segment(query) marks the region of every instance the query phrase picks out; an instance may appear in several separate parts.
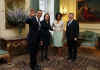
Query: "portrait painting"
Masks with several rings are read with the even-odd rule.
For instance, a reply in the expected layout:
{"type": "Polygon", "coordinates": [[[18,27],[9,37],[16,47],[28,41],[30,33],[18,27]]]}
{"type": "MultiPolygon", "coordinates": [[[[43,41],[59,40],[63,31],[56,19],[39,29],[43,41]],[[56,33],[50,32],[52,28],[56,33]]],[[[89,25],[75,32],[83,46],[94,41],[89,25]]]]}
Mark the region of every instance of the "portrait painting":
{"type": "Polygon", "coordinates": [[[77,10],[78,8],[78,20],[81,22],[100,22],[100,0],[78,0],[77,5],[78,3],[77,7],[78,6],[77,10]]]}

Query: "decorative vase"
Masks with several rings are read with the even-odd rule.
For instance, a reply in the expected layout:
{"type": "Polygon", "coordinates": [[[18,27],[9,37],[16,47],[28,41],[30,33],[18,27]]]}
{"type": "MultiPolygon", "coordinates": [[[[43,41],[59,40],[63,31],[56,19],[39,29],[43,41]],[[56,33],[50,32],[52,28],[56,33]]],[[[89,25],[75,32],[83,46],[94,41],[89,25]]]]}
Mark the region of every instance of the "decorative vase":
{"type": "Polygon", "coordinates": [[[22,37],[22,28],[20,26],[18,29],[19,37],[22,37]]]}
{"type": "Polygon", "coordinates": [[[20,23],[18,26],[18,29],[19,37],[22,37],[23,27],[24,29],[24,24],[20,23]]]}

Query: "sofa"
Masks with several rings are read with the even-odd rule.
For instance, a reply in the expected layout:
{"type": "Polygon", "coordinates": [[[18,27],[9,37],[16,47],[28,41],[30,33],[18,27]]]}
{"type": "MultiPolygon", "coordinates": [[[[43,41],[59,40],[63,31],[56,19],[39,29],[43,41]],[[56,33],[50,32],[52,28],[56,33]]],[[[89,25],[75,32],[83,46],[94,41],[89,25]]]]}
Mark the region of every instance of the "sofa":
{"type": "Polygon", "coordinates": [[[79,38],[83,39],[82,40],[81,44],[79,45],[86,47],[95,47],[96,45],[97,38],[97,34],[95,32],[89,31],[83,31],[85,32],[80,32],[80,34],[79,38]]]}

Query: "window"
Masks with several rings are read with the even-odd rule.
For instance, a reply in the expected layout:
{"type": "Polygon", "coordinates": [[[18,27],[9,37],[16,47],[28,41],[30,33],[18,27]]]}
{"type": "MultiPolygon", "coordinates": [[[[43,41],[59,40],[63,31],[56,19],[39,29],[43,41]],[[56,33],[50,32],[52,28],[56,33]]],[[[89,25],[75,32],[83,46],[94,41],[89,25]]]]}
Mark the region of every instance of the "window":
{"type": "Polygon", "coordinates": [[[42,21],[44,14],[48,12],[50,15],[50,17],[53,17],[50,19],[51,23],[54,21],[54,0],[39,0],[39,9],[43,11],[43,15],[41,19],[42,21]]]}
{"type": "Polygon", "coordinates": [[[39,0],[39,9],[40,9],[45,12],[47,12],[48,4],[48,0],[39,0]]]}

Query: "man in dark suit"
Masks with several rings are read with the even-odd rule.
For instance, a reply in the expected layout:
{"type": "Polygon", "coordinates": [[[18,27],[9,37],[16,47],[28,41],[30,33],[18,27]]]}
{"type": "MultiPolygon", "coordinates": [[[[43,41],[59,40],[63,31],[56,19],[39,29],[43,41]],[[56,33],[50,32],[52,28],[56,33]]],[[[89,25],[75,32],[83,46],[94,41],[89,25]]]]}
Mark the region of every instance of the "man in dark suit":
{"type": "Polygon", "coordinates": [[[79,23],[75,20],[74,19],[74,14],[73,13],[69,13],[68,18],[69,16],[69,19],[67,23],[66,30],[67,28],[66,33],[67,40],[68,48],[68,60],[75,61],[77,57],[77,52],[78,42],[77,42],[79,34],[79,23]]]}
{"type": "Polygon", "coordinates": [[[39,32],[41,27],[40,21],[42,21],[40,19],[42,15],[42,10],[38,10],[36,14],[36,19],[39,25],[39,32]]]}
{"type": "MultiPolygon", "coordinates": [[[[36,20],[37,20],[38,24],[39,25],[38,30],[39,30],[39,35],[41,35],[41,30],[40,30],[41,29],[41,25],[40,22],[41,22],[40,18],[41,18],[42,15],[42,10],[38,10],[35,17],[36,17],[36,20]]],[[[40,40],[39,48],[42,43],[40,40]]],[[[40,36],[39,36],[40,37],[40,36]]]]}
{"type": "Polygon", "coordinates": [[[25,23],[29,24],[29,32],[27,38],[28,46],[30,57],[30,65],[32,69],[32,70],[36,70],[37,61],[37,57],[38,49],[39,48],[38,45],[40,43],[39,40],[40,42],[39,37],[39,25],[37,21],[35,16],[35,12],[34,9],[31,9],[30,12],[30,16],[26,19],[25,23]]]}

